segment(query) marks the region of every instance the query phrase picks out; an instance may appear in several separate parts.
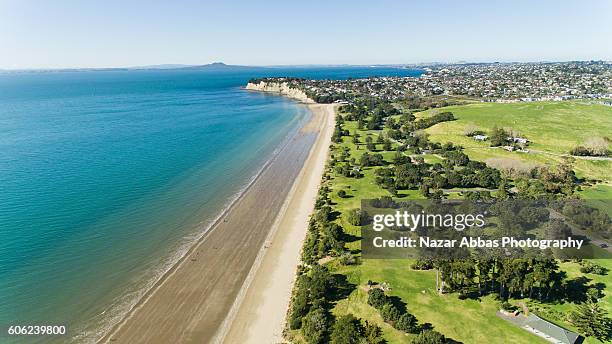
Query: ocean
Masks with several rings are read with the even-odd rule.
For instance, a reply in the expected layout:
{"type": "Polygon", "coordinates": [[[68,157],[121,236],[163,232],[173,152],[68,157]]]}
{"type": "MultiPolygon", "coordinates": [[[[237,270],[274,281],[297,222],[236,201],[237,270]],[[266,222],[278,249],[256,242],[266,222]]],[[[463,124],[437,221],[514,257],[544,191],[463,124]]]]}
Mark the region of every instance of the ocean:
{"type": "MultiPolygon", "coordinates": [[[[305,106],[282,97],[247,91],[241,88],[250,78],[266,76],[289,76],[341,79],[383,75],[418,76],[421,71],[389,68],[347,67],[305,67],[299,68],[242,69],[233,71],[179,70],[75,71],[0,73],[0,329],[12,325],[66,325],[70,338],[78,342],[91,340],[120,317],[157,278],[173,264],[247,185],[278,148],[310,115],[305,106]]],[[[14,340],[1,334],[0,342],[14,340]]],[[[45,341],[40,336],[30,341],[45,341]]]]}

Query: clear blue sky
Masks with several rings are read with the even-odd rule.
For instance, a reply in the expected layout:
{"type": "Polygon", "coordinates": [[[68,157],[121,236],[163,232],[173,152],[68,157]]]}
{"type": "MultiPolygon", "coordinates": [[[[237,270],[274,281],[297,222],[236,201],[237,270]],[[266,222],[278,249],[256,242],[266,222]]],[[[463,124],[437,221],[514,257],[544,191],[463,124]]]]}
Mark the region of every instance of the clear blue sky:
{"type": "Polygon", "coordinates": [[[199,64],[221,61],[231,64],[255,65],[304,64],[368,64],[465,61],[524,61],[586,59],[612,60],[612,4],[611,0],[451,1],[361,1],[319,0],[291,1],[197,1],[37,0],[0,0],[0,68],[113,67],[172,63],[199,64]]]}

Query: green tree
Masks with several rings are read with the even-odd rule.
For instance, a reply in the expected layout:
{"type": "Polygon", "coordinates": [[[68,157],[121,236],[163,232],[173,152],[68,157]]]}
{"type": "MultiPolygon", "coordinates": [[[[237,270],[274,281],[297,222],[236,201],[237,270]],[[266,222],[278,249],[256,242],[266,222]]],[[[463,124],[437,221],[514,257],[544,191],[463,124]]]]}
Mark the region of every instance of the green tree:
{"type": "Polygon", "coordinates": [[[390,323],[395,323],[400,317],[400,312],[395,305],[394,305],[390,303],[387,303],[383,305],[384,306],[380,309],[380,313],[384,321],[390,323]]]}
{"type": "Polygon", "coordinates": [[[419,329],[418,322],[415,316],[409,313],[405,313],[400,316],[395,325],[395,328],[401,331],[408,333],[417,333],[419,329]]]}
{"type": "Polygon", "coordinates": [[[324,298],[326,298],[334,286],[334,279],[325,266],[315,265],[312,268],[312,269],[310,282],[308,286],[311,294],[310,299],[313,300],[324,298]]]}
{"type": "Polygon", "coordinates": [[[387,299],[383,291],[379,288],[373,288],[368,291],[368,304],[379,310],[387,303],[387,299]]]}
{"type": "Polygon", "coordinates": [[[302,333],[306,341],[310,344],[317,344],[324,343],[328,325],[328,320],[326,312],[321,308],[314,308],[304,317],[302,327],[302,333]]]}
{"type": "Polygon", "coordinates": [[[505,145],[508,141],[507,142],[508,134],[504,129],[496,127],[494,127],[491,132],[490,143],[491,146],[493,147],[505,145]]]}
{"type": "Polygon", "coordinates": [[[330,338],[332,344],[355,344],[359,343],[361,336],[361,327],[359,321],[351,314],[347,314],[339,317],[334,325],[330,338]]]}
{"type": "Polygon", "coordinates": [[[365,323],[364,330],[363,328],[365,342],[369,344],[381,344],[385,343],[384,337],[383,339],[382,336],[382,329],[377,325],[373,323],[366,321],[365,323]]]}
{"type": "Polygon", "coordinates": [[[367,213],[360,209],[356,208],[349,210],[349,211],[347,215],[347,219],[350,224],[355,226],[359,226],[364,225],[367,220],[367,213]]]}
{"type": "Polygon", "coordinates": [[[296,284],[296,291],[293,299],[291,305],[291,311],[289,319],[289,325],[291,329],[297,329],[301,327],[303,318],[307,313],[309,309],[308,298],[308,292],[305,285],[308,283],[304,280],[309,277],[301,275],[296,284]]]}
{"type": "Polygon", "coordinates": [[[383,148],[386,151],[391,151],[392,149],[392,144],[390,140],[388,139],[387,139],[384,141],[383,148]]]}
{"type": "Polygon", "coordinates": [[[584,303],[578,305],[575,311],[571,315],[571,321],[583,335],[590,337],[594,337],[602,341],[609,339],[611,329],[610,324],[610,320],[607,316],[607,312],[600,307],[597,303],[590,299],[589,299],[584,303]]]}

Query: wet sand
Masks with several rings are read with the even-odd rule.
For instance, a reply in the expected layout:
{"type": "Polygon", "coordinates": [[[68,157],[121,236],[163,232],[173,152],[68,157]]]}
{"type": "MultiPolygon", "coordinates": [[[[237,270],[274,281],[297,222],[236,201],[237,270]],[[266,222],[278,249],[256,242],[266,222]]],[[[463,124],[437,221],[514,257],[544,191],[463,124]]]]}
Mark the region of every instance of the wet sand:
{"type": "MultiPolygon", "coordinates": [[[[297,187],[293,184],[300,175],[308,175],[309,171],[301,172],[310,165],[306,162],[315,141],[325,140],[325,147],[330,142],[313,130],[313,123],[319,122],[322,128],[329,123],[320,119],[325,111],[313,111],[311,122],[304,127],[269,164],[253,183],[220,220],[188,253],[136,306],[112,331],[99,341],[106,343],[208,343],[219,337],[218,333],[236,303],[244,293],[243,287],[248,276],[253,274],[252,269],[263,255],[259,251],[268,249],[264,243],[278,222],[278,214],[283,212],[297,187]]],[[[291,275],[295,270],[295,264],[291,268],[291,275]]],[[[300,241],[295,255],[299,254],[300,241]]]]}

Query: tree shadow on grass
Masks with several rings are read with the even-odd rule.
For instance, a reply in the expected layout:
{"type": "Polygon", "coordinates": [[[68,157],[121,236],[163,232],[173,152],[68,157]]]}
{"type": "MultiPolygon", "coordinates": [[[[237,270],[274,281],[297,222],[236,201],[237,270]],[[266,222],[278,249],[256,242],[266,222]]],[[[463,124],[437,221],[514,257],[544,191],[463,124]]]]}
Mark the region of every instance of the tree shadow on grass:
{"type": "Polygon", "coordinates": [[[356,285],[349,282],[346,275],[339,274],[332,275],[334,283],[334,287],[332,291],[328,296],[328,300],[332,302],[341,300],[346,298],[356,289],[356,285]]]}
{"type": "Polygon", "coordinates": [[[336,211],[334,210],[330,212],[329,216],[329,220],[330,222],[335,220],[339,218],[341,214],[339,211],[336,211]]]}
{"type": "Polygon", "coordinates": [[[344,232],[343,232],[340,239],[346,243],[354,242],[361,239],[360,238],[360,237],[344,232]]]}
{"type": "Polygon", "coordinates": [[[590,286],[586,284],[588,284],[591,280],[585,276],[582,276],[567,280],[566,281],[564,287],[564,294],[566,301],[574,303],[581,303],[587,301],[587,296],[586,292],[590,286]]]}
{"type": "Polygon", "coordinates": [[[387,300],[393,305],[400,311],[400,314],[406,313],[408,311],[407,308],[407,304],[398,297],[396,296],[387,296],[387,300]]]}

